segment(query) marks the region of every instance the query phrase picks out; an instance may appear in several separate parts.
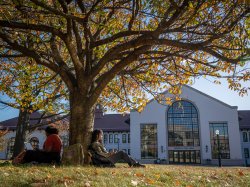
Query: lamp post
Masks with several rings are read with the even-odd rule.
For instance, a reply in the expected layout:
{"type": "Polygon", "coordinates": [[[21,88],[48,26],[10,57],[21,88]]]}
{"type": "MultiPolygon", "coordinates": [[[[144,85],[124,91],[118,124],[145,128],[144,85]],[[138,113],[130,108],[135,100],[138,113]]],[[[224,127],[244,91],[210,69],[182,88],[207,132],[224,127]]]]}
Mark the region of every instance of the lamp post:
{"type": "Polygon", "coordinates": [[[220,149],[220,145],[219,132],[220,134],[219,130],[215,130],[215,133],[217,137],[217,142],[218,156],[218,166],[221,167],[221,156],[220,149]]]}

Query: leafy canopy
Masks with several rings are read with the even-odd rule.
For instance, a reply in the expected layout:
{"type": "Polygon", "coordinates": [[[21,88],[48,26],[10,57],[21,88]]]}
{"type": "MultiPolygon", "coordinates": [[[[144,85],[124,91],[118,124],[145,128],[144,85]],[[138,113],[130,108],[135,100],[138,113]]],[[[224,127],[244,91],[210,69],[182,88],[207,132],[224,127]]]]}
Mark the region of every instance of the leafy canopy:
{"type": "Polygon", "coordinates": [[[238,82],[249,80],[250,76],[249,70],[243,68],[249,58],[249,16],[250,8],[246,1],[229,0],[221,1],[214,1],[199,0],[195,1],[183,0],[170,1],[162,0],[155,1],[151,0],[97,0],[79,1],[25,0],[2,0],[0,4],[0,45],[1,57],[8,57],[22,55],[31,57],[39,64],[47,67],[59,74],[68,87],[70,93],[78,92],[90,107],[97,101],[111,108],[117,108],[121,111],[127,110],[132,107],[139,107],[140,111],[148,100],[148,92],[158,99],[162,98],[158,93],[163,89],[167,89],[174,94],[180,94],[179,85],[191,83],[193,77],[208,76],[219,78],[223,77],[227,78],[231,89],[237,90],[241,94],[245,94],[249,88],[242,87],[238,82]],[[28,39],[30,45],[25,45],[28,39]]]}

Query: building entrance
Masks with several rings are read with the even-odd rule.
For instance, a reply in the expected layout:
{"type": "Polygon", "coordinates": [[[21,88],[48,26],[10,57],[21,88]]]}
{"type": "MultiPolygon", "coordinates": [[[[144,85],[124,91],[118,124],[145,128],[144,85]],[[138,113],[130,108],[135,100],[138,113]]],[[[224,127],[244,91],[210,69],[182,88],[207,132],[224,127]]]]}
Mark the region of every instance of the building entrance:
{"type": "Polygon", "coordinates": [[[201,162],[200,155],[200,151],[198,150],[170,150],[169,153],[169,163],[172,164],[200,164],[201,162]]]}

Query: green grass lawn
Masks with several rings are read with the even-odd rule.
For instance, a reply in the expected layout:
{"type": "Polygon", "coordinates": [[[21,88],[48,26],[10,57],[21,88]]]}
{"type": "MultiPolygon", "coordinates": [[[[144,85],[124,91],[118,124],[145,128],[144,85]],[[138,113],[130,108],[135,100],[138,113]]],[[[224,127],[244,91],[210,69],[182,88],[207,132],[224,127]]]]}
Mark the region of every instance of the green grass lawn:
{"type": "Polygon", "coordinates": [[[183,186],[187,187],[198,186],[231,186],[235,187],[242,186],[246,187],[250,185],[250,168],[236,167],[224,167],[220,168],[214,167],[192,166],[162,165],[146,165],[146,168],[131,168],[124,164],[117,164],[117,168],[97,168],[90,166],[60,166],[60,167],[40,165],[28,165],[14,166],[11,164],[5,164],[1,163],[0,168],[0,187],[11,186],[33,186],[37,187],[46,186],[64,186],[69,187],[73,186],[90,187],[94,186],[101,187],[108,186],[106,187],[138,186],[183,186]]]}

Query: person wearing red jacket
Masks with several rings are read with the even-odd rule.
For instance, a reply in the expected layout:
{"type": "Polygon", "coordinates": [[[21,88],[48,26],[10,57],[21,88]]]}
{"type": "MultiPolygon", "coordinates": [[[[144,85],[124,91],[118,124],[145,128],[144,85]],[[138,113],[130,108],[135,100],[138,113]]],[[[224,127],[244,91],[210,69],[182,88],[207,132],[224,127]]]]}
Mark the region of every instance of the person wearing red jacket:
{"type": "Polygon", "coordinates": [[[62,142],[59,136],[58,135],[58,129],[54,127],[50,126],[48,126],[47,128],[46,126],[45,132],[47,137],[44,143],[43,148],[42,150],[36,149],[38,150],[26,150],[20,153],[17,157],[13,159],[13,164],[26,163],[34,162],[39,163],[55,163],[59,164],[61,159],[60,152],[61,154],[62,142]]]}

